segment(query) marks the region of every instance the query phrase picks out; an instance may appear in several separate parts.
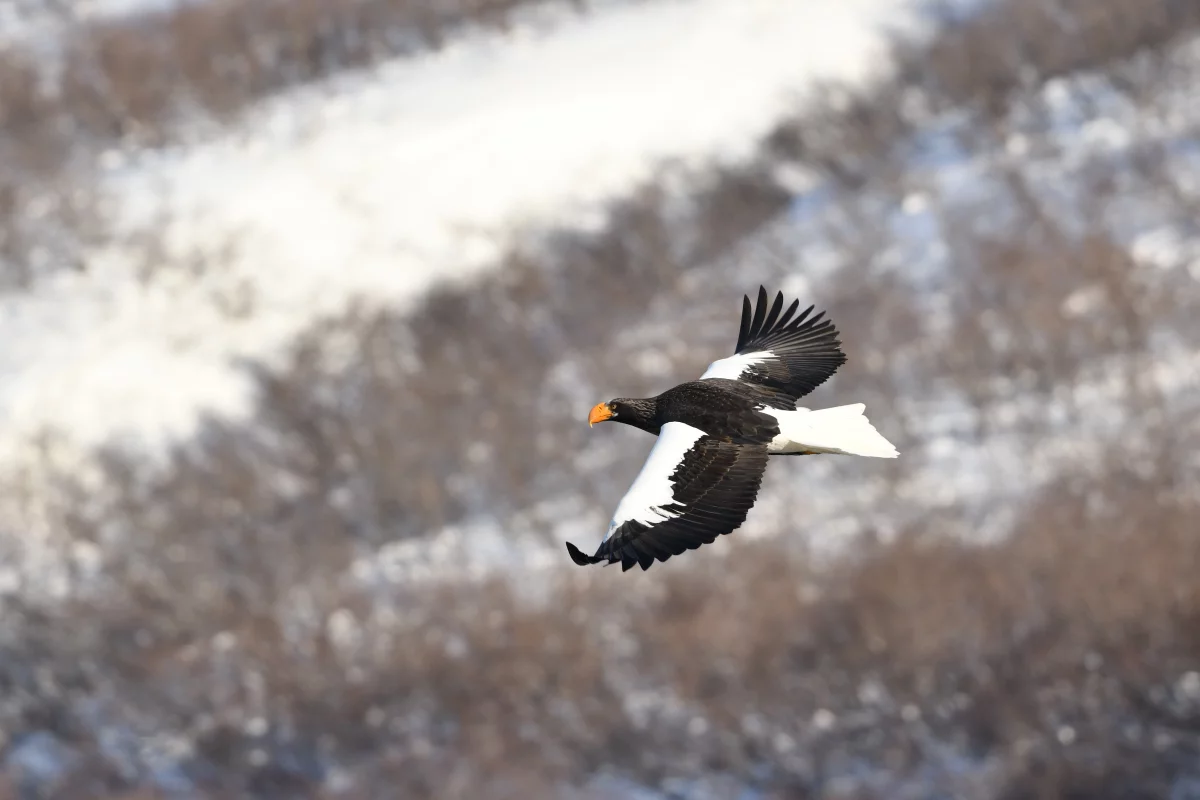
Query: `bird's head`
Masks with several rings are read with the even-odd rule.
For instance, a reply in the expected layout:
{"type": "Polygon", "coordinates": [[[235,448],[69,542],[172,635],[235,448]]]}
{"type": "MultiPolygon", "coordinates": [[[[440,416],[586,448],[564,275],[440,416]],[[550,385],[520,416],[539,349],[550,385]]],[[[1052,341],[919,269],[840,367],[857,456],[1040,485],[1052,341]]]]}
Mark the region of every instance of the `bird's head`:
{"type": "Polygon", "coordinates": [[[658,425],[654,422],[656,405],[653,399],[637,399],[619,398],[598,404],[591,409],[588,419],[589,425],[610,420],[627,424],[646,430],[653,430],[657,432],[658,425]]]}

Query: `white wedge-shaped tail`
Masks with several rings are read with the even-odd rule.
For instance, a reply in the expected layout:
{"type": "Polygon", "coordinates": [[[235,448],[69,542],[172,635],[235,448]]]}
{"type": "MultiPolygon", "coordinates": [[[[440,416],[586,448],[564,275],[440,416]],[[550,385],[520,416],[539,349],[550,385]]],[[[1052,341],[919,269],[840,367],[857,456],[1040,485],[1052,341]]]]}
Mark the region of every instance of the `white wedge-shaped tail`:
{"type": "Polygon", "coordinates": [[[865,404],[859,403],[817,410],[797,409],[793,411],[763,408],[763,412],[775,417],[778,421],[780,433],[769,445],[769,453],[776,454],[821,453],[854,455],[883,458],[896,458],[899,454],[895,447],[874,428],[864,414],[865,404]]]}

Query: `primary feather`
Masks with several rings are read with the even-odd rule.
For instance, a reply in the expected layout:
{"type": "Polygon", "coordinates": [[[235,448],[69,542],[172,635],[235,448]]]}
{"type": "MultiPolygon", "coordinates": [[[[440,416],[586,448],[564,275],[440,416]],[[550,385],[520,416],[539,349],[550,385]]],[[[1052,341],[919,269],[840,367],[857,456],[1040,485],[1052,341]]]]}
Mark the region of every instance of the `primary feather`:
{"type": "Polygon", "coordinates": [[[832,323],[824,318],[824,312],[809,317],[815,307],[811,305],[798,315],[799,300],[795,300],[783,311],[784,298],[781,291],[769,306],[766,288],[760,287],[757,305],[752,307],[749,296],[744,296],[739,335],[734,355],[712,363],[700,379],[725,378],[756,384],[772,390],[794,401],[807,394],[833,375],[846,359],[840,348],[837,330],[832,323]]]}

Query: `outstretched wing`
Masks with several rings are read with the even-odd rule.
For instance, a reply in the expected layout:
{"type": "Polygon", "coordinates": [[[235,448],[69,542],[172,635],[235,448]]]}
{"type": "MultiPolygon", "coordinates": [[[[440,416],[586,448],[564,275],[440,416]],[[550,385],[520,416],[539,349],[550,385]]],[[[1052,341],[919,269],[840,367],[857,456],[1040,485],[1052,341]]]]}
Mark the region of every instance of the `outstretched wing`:
{"type": "Polygon", "coordinates": [[[620,562],[624,571],[638,564],[646,571],[657,560],[664,561],[687,550],[695,549],[741,526],[755,501],[767,463],[766,444],[740,444],[716,439],[683,422],[665,423],[645,464],[617,509],[608,532],[594,555],[588,557],[570,542],[566,546],[576,565],[620,562]]]}
{"type": "Polygon", "coordinates": [[[756,308],[752,309],[749,297],[744,297],[740,329],[735,355],[712,362],[700,379],[724,378],[760,385],[785,395],[793,401],[810,392],[830,377],[847,359],[841,351],[837,331],[832,322],[823,319],[824,311],[812,317],[813,305],[794,317],[800,301],[796,300],[783,312],[784,297],[781,291],[768,309],[768,296],[765,288],[760,287],[756,308]]]}

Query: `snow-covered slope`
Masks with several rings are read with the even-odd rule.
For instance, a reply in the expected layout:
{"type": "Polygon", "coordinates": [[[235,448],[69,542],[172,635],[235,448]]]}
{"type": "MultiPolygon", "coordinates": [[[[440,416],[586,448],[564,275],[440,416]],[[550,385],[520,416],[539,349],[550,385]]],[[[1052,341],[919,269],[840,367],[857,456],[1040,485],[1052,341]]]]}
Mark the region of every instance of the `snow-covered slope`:
{"type": "Polygon", "coordinates": [[[318,315],[342,309],[355,295],[393,304],[415,296],[435,280],[466,275],[490,262],[514,226],[584,223],[587,212],[646,178],[662,159],[737,159],[796,101],[795,94],[815,78],[859,79],[881,68],[883,26],[899,22],[905,6],[898,0],[665,0],[659,3],[611,6],[546,33],[519,30],[509,36],[473,36],[434,54],[289,93],[263,104],[238,129],[211,141],[163,152],[107,154],[107,179],[120,225],[129,230],[165,224],[169,257],[153,259],[150,279],[138,279],[139,259],[124,246],[92,253],[86,272],[56,275],[27,294],[0,299],[0,426],[0,454],[13,455],[21,438],[48,425],[85,447],[124,433],[153,443],[188,434],[201,410],[234,415],[248,408],[247,387],[230,366],[235,357],[269,358],[318,315]],[[172,269],[197,260],[203,270],[172,269]]]}

